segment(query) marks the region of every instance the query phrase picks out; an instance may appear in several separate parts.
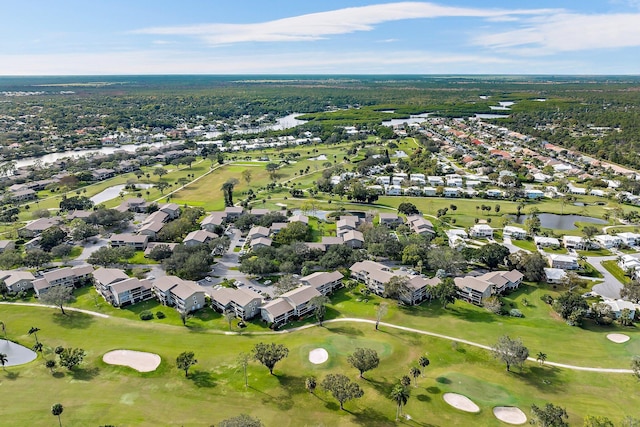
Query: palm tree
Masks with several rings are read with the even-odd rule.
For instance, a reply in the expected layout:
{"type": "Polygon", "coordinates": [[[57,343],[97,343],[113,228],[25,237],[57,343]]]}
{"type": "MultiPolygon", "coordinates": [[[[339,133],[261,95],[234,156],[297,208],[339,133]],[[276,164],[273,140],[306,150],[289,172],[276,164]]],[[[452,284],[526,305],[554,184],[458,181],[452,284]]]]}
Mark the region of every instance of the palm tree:
{"type": "Polygon", "coordinates": [[[544,365],[545,362],[547,358],[547,356],[545,353],[541,352],[539,352],[536,359],[541,366],[544,365]]]}
{"type": "Polygon", "coordinates": [[[400,382],[404,387],[408,387],[411,383],[411,380],[409,376],[405,375],[401,378],[400,382]]]}
{"type": "Polygon", "coordinates": [[[309,392],[313,394],[317,386],[317,382],[315,377],[307,377],[305,381],[305,387],[309,392]]]}
{"type": "Polygon", "coordinates": [[[429,359],[425,356],[421,356],[418,362],[421,367],[423,368],[423,372],[424,372],[424,368],[426,368],[430,363],[429,359]]]}
{"type": "Polygon", "coordinates": [[[43,344],[39,342],[36,342],[33,346],[32,348],[34,352],[42,352],[43,348],[43,344]]]}
{"type": "Polygon", "coordinates": [[[400,416],[402,413],[402,406],[406,404],[409,398],[409,393],[407,389],[401,384],[397,384],[392,390],[389,397],[397,403],[396,421],[398,421],[400,416]]]}
{"type": "Polygon", "coordinates": [[[414,386],[417,387],[417,380],[420,375],[421,375],[421,371],[420,369],[416,367],[412,367],[410,370],[410,375],[413,377],[414,381],[414,386]]]}
{"type": "Polygon", "coordinates": [[[62,427],[61,420],[61,418],[60,417],[63,412],[64,409],[62,404],[58,403],[57,403],[53,405],[52,404],[51,411],[52,415],[57,416],[58,418],[60,427],[62,427]]]}
{"type": "Polygon", "coordinates": [[[5,364],[8,363],[8,358],[7,354],[3,353],[0,353],[0,363],[2,366],[4,371],[6,371],[6,369],[5,364]]]}
{"type": "Polygon", "coordinates": [[[38,343],[39,343],[37,336],[37,332],[41,331],[40,330],[39,328],[35,327],[31,327],[28,332],[28,334],[29,336],[33,334],[35,338],[37,344],[38,343]]]}

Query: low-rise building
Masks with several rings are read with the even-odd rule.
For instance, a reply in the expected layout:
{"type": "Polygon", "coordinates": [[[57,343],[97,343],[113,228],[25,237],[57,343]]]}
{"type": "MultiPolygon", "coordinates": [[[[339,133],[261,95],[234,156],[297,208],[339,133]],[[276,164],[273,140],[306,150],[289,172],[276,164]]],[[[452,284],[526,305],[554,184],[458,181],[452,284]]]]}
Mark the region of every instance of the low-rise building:
{"type": "Polygon", "coordinates": [[[218,235],[209,231],[200,229],[202,230],[195,230],[187,234],[183,240],[183,244],[186,246],[195,246],[201,244],[206,244],[210,241],[218,237],[218,235]]]}
{"type": "Polygon", "coordinates": [[[548,256],[549,264],[552,268],[556,268],[566,270],[574,270],[579,268],[578,260],[575,256],[560,254],[549,254],[548,256]]]}
{"type": "Polygon", "coordinates": [[[512,239],[519,240],[523,240],[527,238],[527,231],[519,227],[511,226],[505,226],[503,230],[503,234],[505,237],[509,237],[512,239]]]}
{"type": "Polygon", "coordinates": [[[195,282],[181,279],[175,276],[164,276],[154,280],[152,287],[153,292],[163,305],[172,306],[181,313],[189,313],[200,309],[205,306],[205,294],[203,289],[195,282]]]}
{"type": "Polygon", "coordinates": [[[131,247],[135,250],[145,250],[149,242],[149,236],[144,234],[141,235],[129,233],[122,233],[120,234],[114,234],[110,237],[109,242],[112,247],[120,247],[127,246],[131,247]]]}
{"type": "Polygon", "coordinates": [[[624,310],[629,310],[629,318],[633,320],[635,317],[637,307],[632,303],[628,301],[619,299],[613,300],[606,299],[602,302],[607,305],[611,308],[611,312],[615,317],[615,319],[619,319],[622,315],[624,310]]]}
{"type": "Polygon", "coordinates": [[[545,277],[547,283],[552,284],[562,284],[567,275],[566,271],[562,269],[558,268],[544,268],[545,277]]]}
{"type": "Polygon", "coordinates": [[[623,243],[622,238],[618,236],[614,236],[605,234],[601,235],[597,235],[593,238],[598,244],[601,248],[609,249],[621,246],[623,243]]]}
{"type": "Polygon", "coordinates": [[[257,293],[251,290],[243,288],[234,289],[221,287],[221,288],[212,290],[210,294],[212,304],[214,308],[221,312],[233,312],[239,319],[248,320],[256,316],[260,311],[260,307],[262,303],[262,297],[257,293]]]}
{"type": "Polygon", "coordinates": [[[380,213],[379,216],[379,224],[382,225],[392,228],[400,224],[402,224],[402,220],[397,214],[393,213],[380,213]]]}
{"type": "Polygon", "coordinates": [[[53,287],[60,286],[72,287],[75,286],[80,286],[89,279],[93,270],[93,266],[81,266],[77,267],[65,267],[53,270],[43,273],[42,277],[33,281],[33,287],[38,297],[53,287]]]}
{"type": "Polygon", "coordinates": [[[112,298],[112,304],[117,307],[122,307],[144,301],[152,298],[153,296],[151,282],[146,279],[129,278],[124,280],[113,283],[109,287],[112,298]]]}
{"type": "Polygon", "coordinates": [[[342,286],[342,280],[344,276],[338,271],[331,272],[315,272],[300,279],[301,284],[313,287],[325,296],[330,294],[337,289],[342,286]]]}
{"type": "Polygon", "coordinates": [[[36,280],[32,273],[28,271],[12,270],[6,271],[0,271],[0,280],[4,281],[5,284],[9,292],[14,293],[22,292],[28,290],[33,289],[33,282],[36,280]]]}
{"type": "Polygon", "coordinates": [[[407,224],[415,234],[424,235],[430,235],[435,234],[432,223],[420,215],[412,215],[407,217],[407,224]]]}
{"type": "Polygon", "coordinates": [[[475,238],[489,238],[493,237],[493,228],[487,224],[476,224],[469,229],[469,236],[475,238]]]}
{"type": "Polygon", "coordinates": [[[560,247],[560,241],[556,238],[541,236],[534,236],[534,241],[537,246],[541,248],[545,248],[550,247],[556,248],[560,247]]]}

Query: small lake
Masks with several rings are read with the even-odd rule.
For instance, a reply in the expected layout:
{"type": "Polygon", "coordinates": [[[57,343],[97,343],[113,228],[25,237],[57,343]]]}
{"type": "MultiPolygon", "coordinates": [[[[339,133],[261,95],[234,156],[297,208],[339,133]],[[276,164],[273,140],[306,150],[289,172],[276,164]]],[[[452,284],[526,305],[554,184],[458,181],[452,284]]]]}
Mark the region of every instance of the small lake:
{"type": "MultiPolygon", "coordinates": [[[[562,230],[569,230],[578,229],[575,225],[576,222],[590,223],[594,224],[605,225],[609,223],[602,219],[579,215],[563,215],[543,213],[538,215],[541,223],[541,227],[546,228],[562,230]]],[[[517,224],[524,224],[525,221],[530,215],[522,215],[518,217],[514,215],[509,215],[509,218],[513,220],[517,224]]]]}
{"type": "MultiPolygon", "coordinates": [[[[96,205],[113,199],[119,197],[120,193],[125,189],[125,184],[109,187],[93,196],[89,199],[96,205]]],[[[137,190],[133,191],[132,194],[136,191],[151,188],[153,184],[136,184],[137,190]]]]}
{"type": "MultiPolygon", "coordinates": [[[[312,216],[325,221],[327,220],[327,215],[331,213],[337,211],[316,210],[314,211],[309,211],[304,215],[312,216]]],[[[356,216],[362,219],[366,218],[366,213],[359,211],[345,211],[340,215],[345,216],[350,216],[348,215],[356,216]]],[[[300,209],[291,210],[293,215],[300,215],[304,214],[300,209]]]]}
{"type": "Polygon", "coordinates": [[[485,119],[505,118],[511,117],[509,115],[503,114],[490,114],[476,113],[475,116],[476,118],[485,119]]]}

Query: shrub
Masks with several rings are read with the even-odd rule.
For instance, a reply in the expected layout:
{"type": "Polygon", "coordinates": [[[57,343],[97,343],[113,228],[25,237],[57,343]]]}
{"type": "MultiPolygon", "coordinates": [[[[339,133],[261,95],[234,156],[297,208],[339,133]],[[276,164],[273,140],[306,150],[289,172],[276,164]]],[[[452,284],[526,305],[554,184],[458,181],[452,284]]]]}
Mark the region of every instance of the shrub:
{"type": "Polygon", "coordinates": [[[542,301],[548,304],[552,304],[554,300],[552,296],[548,294],[545,294],[540,297],[540,298],[542,301]]]}
{"type": "Polygon", "coordinates": [[[514,309],[516,308],[509,310],[509,315],[512,317],[524,317],[523,313],[518,309],[514,309]]]}
{"type": "Polygon", "coordinates": [[[147,310],[140,312],[139,316],[141,320],[149,320],[153,319],[154,316],[153,313],[147,310]]]}
{"type": "Polygon", "coordinates": [[[166,316],[163,312],[159,311],[157,312],[156,313],[156,317],[159,319],[164,319],[166,316]]]}

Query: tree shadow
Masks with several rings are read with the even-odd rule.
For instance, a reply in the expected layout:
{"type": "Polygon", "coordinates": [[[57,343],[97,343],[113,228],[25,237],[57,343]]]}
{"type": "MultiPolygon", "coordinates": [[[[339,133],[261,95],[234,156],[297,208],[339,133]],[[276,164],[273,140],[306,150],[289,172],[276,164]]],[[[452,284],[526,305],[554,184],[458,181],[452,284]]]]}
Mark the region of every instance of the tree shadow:
{"type": "Polygon", "coordinates": [[[421,402],[429,402],[432,400],[431,397],[425,394],[420,394],[416,396],[416,399],[421,402]]]}
{"type": "Polygon", "coordinates": [[[352,326],[344,326],[346,325],[338,326],[334,326],[330,325],[332,326],[327,326],[327,329],[334,333],[347,335],[358,336],[363,336],[364,332],[363,331],[352,326]]]}
{"type": "Polygon", "coordinates": [[[211,388],[216,386],[216,384],[212,374],[210,372],[198,370],[194,370],[190,372],[188,379],[192,381],[196,387],[201,388],[211,388]]]}
{"type": "Polygon", "coordinates": [[[277,377],[278,381],[279,381],[281,386],[286,390],[288,394],[295,394],[308,393],[304,386],[305,382],[303,378],[290,375],[283,374],[277,377]]]}
{"type": "Polygon", "coordinates": [[[428,393],[434,394],[438,394],[441,393],[441,389],[439,387],[435,386],[431,386],[425,389],[428,393]]]}
{"type": "Polygon", "coordinates": [[[66,328],[77,329],[85,329],[89,327],[94,321],[93,316],[83,313],[71,311],[67,311],[65,316],[61,313],[53,313],[53,321],[58,325],[66,328]]]}
{"type": "Polygon", "coordinates": [[[64,378],[65,376],[64,372],[57,371],[52,374],[52,376],[55,378],[64,378]]]}
{"type": "Polygon", "coordinates": [[[329,410],[333,411],[338,410],[340,409],[339,404],[333,401],[326,401],[324,406],[329,410]]]}
{"type": "Polygon", "coordinates": [[[560,370],[559,368],[551,366],[541,366],[532,366],[527,370],[521,372],[515,373],[522,380],[544,392],[556,394],[565,391],[566,387],[564,381],[559,378],[560,370]]]}
{"type": "Polygon", "coordinates": [[[373,379],[367,379],[368,382],[375,388],[377,392],[384,396],[387,396],[392,389],[393,387],[393,383],[384,381],[380,381],[373,379]]]}
{"type": "Polygon", "coordinates": [[[20,372],[6,371],[4,376],[7,380],[14,381],[18,379],[20,374],[18,373],[20,372]]]}
{"type": "Polygon", "coordinates": [[[451,380],[445,377],[437,377],[435,381],[441,384],[451,384],[452,382],[451,380]]]}
{"type": "Polygon", "coordinates": [[[96,366],[92,368],[76,368],[70,372],[74,380],[89,381],[93,379],[100,374],[100,370],[96,366]]]}

